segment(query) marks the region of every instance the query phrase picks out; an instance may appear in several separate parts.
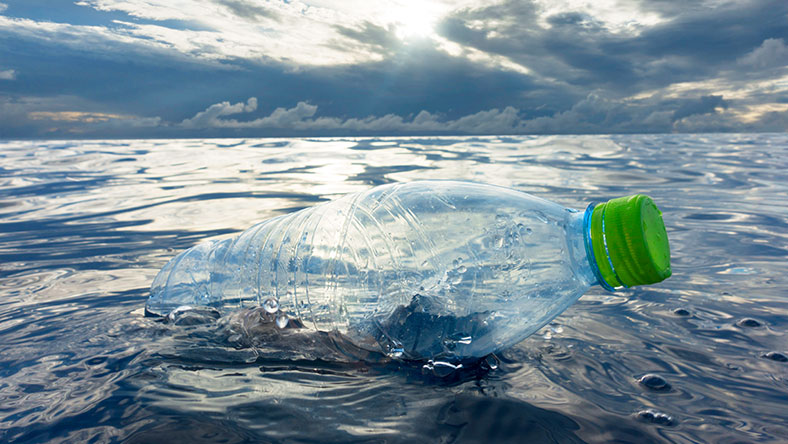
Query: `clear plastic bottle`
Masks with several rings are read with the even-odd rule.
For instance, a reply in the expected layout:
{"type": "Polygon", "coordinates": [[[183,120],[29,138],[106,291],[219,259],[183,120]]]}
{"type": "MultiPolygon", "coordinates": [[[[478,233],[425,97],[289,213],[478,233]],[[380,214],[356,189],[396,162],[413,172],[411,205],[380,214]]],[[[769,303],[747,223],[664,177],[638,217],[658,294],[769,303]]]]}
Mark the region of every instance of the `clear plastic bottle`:
{"type": "Polygon", "coordinates": [[[448,356],[455,360],[481,357],[517,343],[556,317],[596,283],[608,289],[658,282],[670,276],[668,241],[661,214],[650,198],[640,195],[614,199],[581,212],[511,189],[475,183],[450,181],[426,181],[386,185],[259,223],[237,237],[196,246],[177,255],[160,272],[153,282],[146,310],[162,316],[181,306],[213,307],[222,310],[261,305],[283,328],[292,318],[305,328],[339,333],[359,347],[406,359],[431,359],[448,356]]]}

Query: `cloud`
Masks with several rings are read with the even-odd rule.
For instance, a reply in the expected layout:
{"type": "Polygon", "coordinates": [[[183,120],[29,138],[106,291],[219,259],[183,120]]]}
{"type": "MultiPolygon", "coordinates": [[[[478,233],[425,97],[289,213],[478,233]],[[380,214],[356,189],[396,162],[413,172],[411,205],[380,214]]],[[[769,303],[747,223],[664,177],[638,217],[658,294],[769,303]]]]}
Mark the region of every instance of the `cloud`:
{"type": "Polygon", "coordinates": [[[143,127],[153,127],[157,126],[161,123],[161,119],[157,117],[149,118],[133,116],[94,112],[68,111],[59,111],[55,112],[41,111],[37,111],[28,113],[28,118],[35,120],[44,120],[52,122],[62,122],[88,124],[110,124],[114,126],[143,127]]]}
{"type": "Polygon", "coordinates": [[[737,59],[765,40],[788,34],[788,22],[772,18],[788,16],[788,3],[781,0],[722,2],[709,6],[689,8],[679,11],[675,2],[661,2],[670,12],[669,17],[660,17],[650,13],[638,12],[638,8],[656,10],[654,6],[629,2],[630,13],[619,13],[618,17],[630,18],[631,23],[623,22],[614,15],[615,8],[594,8],[583,9],[579,3],[574,10],[566,7],[568,2],[557,2],[554,7],[543,1],[508,0],[495,5],[456,11],[443,21],[442,34],[451,41],[489,53],[502,55],[527,68],[536,75],[562,83],[574,91],[603,89],[610,95],[628,96],[646,88],[660,88],[676,83],[718,77],[735,68],[737,59]]]}
{"type": "Polygon", "coordinates": [[[788,65],[788,48],[783,39],[770,38],[765,40],[760,46],[738,60],[739,64],[748,68],[765,69],[777,67],[784,68],[788,65]]]}
{"type": "Polygon", "coordinates": [[[728,108],[728,102],[724,100],[722,96],[718,95],[701,96],[699,99],[682,103],[673,113],[673,121],[678,120],[695,115],[714,113],[718,108],[724,109],[728,108]]]}
{"type": "Polygon", "coordinates": [[[77,97],[64,95],[52,97],[10,98],[0,93],[0,138],[33,137],[101,137],[118,135],[125,137],[139,136],[141,131],[157,130],[167,128],[162,118],[98,111],[102,105],[77,97]]]}
{"type": "Polygon", "coordinates": [[[266,19],[279,20],[280,17],[278,13],[273,10],[263,6],[258,3],[241,0],[217,0],[218,4],[223,5],[236,16],[249,20],[255,20],[266,19]]]}
{"type": "Polygon", "coordinates": [[[227,116],[254,112],[257,108],[257,99],[252,97],[245,103],[237,103],[223,102],[212,105],[192,118],[183,121],[178,125],[183,128],[287,129],[293,131],[340,130],[362,132],[391,132],[395,131],[408,132],[479,133],[512,133],[519,121],[518,110],[510,106],[502,110],[492,109],[464,116],[457,119],[446,119],[423,110],[409,119],[393,114],[360,118],[315,117],[318,107],[305,102],[300,102],[293,108],[277,108],[270,115],[250,120],[242,120],[223,118],[227,116]]]}
{"type": "MultiPolygon", "coordinates": [[[[179,47],[174,45],[165,38],[157,39],[153,29],[148,30],[150,35],[145,38],[139,37],[139,30],[143,25],[120,22],[116,22],[113,27],[106,26],[78,25],[0,16],[0,35],[6,35],[23,42],[32,42],[57,47],[59,52],[67,49],[82,55],[90,54],[92,58],[127,61],[131,55],[155,63],[171,63],[175,61],[191,63],[197,62],[206,63],[216,62],[217,57],[200,53],[200,35],[184,34],[184,38],[193,38],[196,43],[183,42],[179,47]]],[[[166,34],[166,29],[153,27],[166,34]]],[[[217,68],[222,65],[213,63],[217,68]]]]}
{"type": "MultiPolygon", "coordinates": [[[[368,22],[363,22],[359,28],[354,28],[341,25],[336,25],[336,29],[339,34],[355,41],[356,43],[369,48],[373,51],[385,53],[389,53],[393,50],[402,46],[402,41],[396,37],[396,30],[391,27],[387,28],[368,22]]],[[[346,40],[343,42],[337,42],[337,44],[347,44],[346,40]]]]}
{"type": "Polygon", "coordinates": [[[547,134],[554,133],[603,133],[610,132],[631,133],[676,132],[688,128],[679,124],[685,118],[698,115],[713,114],[728,107],[728,103],[720,96],[707,96],[694,99],[663,99],[654,97],[637,100],[620,100],[602,96],[596,93],[591,93],[583,100],[577,103],[569,110],[549,116],[532,119],[524,122],[520,126],[523,132],[547,134]]]}
{"type": "MultiPolygon", "coordinates": [[[[316,117],[318,107],[302,101],[292,108],[277,108],[269,116],[248,120],[221,118],[227,116],[254,112],[257,107],[256,98],[252,97],[245,104],[241,102],[233,104],[226,102],[217,103],[179,124],[185,128],[285,129],[295,133],[310,133],[316,131],[355,133],[433,133],[458,134],[587,133],[626,132],[672,132],[678,129],[677,123],[691,116],[713,114],[728,108],[728,103],[720,96],[706,96],[695,99],[673,100],[662,101],[654,99],[635,101],[624,101],[608,98],[592,93],[569,110],[552,115],[528,119],[515,107],[485,110],[452,119],[423,110],[413,116],[407,117],[391,114],[361,118],[316,117]]],[[[688,128],[689,123],[680,128],[688,128]]]]}
{"type": "Polygon", "coordinates": [[[33,135],[82,128],[96,136],[121,134],[125,124],[134,136],[321,135],[444,133],[588,133],[684,131],[696,128],[727,130],[777,127],[788,96],[788,23],[773,18],[788,16],[788,4],[783,0],[600,0],[592,4],[575,0],[435,0],[419,3],[323,0],[307,3],[281,0],[80,0],[45,13],[16,4],[0,16],[0,39],[14,50],[3,59],[0,99],[19,111],[0,120],[0,133],[33,135]]]}
{"type": "Polygon", "coordinates": [[[319,66],[358,63],[379,59],[378,53],[341,32],[336,25],[341,23],[349,30],[372,20],[378,22],[383,14],[374,15],[375,11],[391,7],[378,2],[329,2],[307,5],[303,3],[286,1],[259,2],[247,0],[181,0],[169,2],[152,2],[148,0],[82,0],[77,4],[108,12],[122,12],[132,17],[153,21],[153,23],[138,23],[132,20],[118,22],[124,29],[118,31],[139,39],[140,43],[149,40],[168,47],[188,56],[232,62],[236,59],[258,62],[274,61],[294,66],[319,66]],[[168,20],[192,25],[191,29],[183,29],[170,26],[168,20]]]}
{"type": "Polygon", "coordinates": [[[185,128],[296,128],[303,129],[307,123],[304,119],[312,117],[317,110],[317,106],[300,101],[295,107],[289,109],[277,108],[269,116],[247,121],[241,121],[234,119],[223,119],[219,117],[244,113],[251,113],[257,109],[257,98],[251,96],[246,103],[240,103],[231,104],[226,101],[212,105],[205,110],[198,113],[192,118],[182,121],[179,126],[185,128]]]}

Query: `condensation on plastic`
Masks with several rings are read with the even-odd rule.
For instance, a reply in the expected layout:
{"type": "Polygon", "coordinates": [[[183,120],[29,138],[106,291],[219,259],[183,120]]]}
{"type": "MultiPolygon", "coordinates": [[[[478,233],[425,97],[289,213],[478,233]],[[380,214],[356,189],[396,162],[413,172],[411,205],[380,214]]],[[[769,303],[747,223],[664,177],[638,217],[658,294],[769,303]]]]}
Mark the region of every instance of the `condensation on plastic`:
{"type": "Polygon", "coordinates": [[[235,238],[195,246],[172,259],[154,280],[146,310],[163,316],[180,306],[206,306],[224,310],[268,304],[276,307],[280,315],[298,319],[305,328],[339,332],[360,347],[410,359],[427,359],[444,356],[456,359],[479,357],[509,346],[532,334],[571,305],[596,281],[586,256],[583,232],[583,213],[510,189],[467,182],[429,181],[381,186],[257,224],[235,238]]]}

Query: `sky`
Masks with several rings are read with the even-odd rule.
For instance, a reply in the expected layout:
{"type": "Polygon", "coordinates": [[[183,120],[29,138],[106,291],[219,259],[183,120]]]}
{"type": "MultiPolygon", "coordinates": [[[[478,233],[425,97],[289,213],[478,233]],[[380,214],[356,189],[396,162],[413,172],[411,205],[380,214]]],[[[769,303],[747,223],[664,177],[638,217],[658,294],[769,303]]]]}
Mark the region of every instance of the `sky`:
{"type": "Polygon", "coordinates": [[[0,139],[41,138],[264,137],[460,134],[573,134],[707,132],[784,132],[788,127],[788,0],[355,0],[0,0],[0,139]]]}

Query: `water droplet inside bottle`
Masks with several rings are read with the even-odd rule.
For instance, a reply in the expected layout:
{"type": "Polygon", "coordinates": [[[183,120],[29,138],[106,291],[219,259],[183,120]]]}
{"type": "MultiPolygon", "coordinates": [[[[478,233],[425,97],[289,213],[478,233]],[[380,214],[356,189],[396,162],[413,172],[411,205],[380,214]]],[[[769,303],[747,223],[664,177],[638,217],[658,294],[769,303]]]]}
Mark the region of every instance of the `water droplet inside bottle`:
{"type": "Polygon", "coordinates": [[[457,274],[453,276],[452,276],[450,280],[450,283],[453,285],[458,285],[462,280],[462,276],[461,274],[457,274]]]}
{"type": "Polygon", "coordinates": [[[280,329],[284,329],[288,325],[289,321],[288,316],[284,314],[280,314],[275,320],[276,324],[280,329]]]}
{"type": "Polygon", "coordinates": [[[503,248],[504,244],[504,239],[501,235],[496,235],[493,240],[493,244],[495,249],[499,249],[503,248]]]}
{"type": "Polygon", "coordinates": [[[448,362],[442,361],[436,361],[432,363],[432,371],[433,375],[441,378],[446,377],[450,375],[463,367],[461,363],[456,365],[448,362]]]}
{"type": "Polygon", "coordinates": [[[390,357],[394,358],[398,358],[402,357],[404,353],[404,349],[400,347],[401,348],[393,348],[386,354],[390,357]]]}
{"type": "Polygon", "coordinates": [[[465,265],[461,265],[457,268],[457,272],[461,274],[463,274],[467,271],[467,267],[465,265]]]}
{"type": "Polygon", "coordinates": [[[240,342],[242,337],[238,334],[233,334],[227,338],[227,341],[231,343],[236,343],[240,342]]]}
{"type": "Polygon", "coordinates": [[[461,263],[459,259],[454,259],[452,263],[455,268],[459,266],[460,264],[461,263]]]}
{"type": "Polygon", "coordinates": [[[471,343],[472,341],[472,337],[469,335],[465,336],[462,336],[457,339],[457,343],[467,345],[471,343]]]}
{"type": "Polygon", "coordinates": [[[491,370],[495,370],[499,368],[500,362],[496,356],[491,354],[486,356],[483,364],[489,368],[491,370]]]}
{"type": "Polygon", "coordinates": [[[265,311],[270,314],[276,313],[279,309],[279,304],[277,300],[273,298],[268,298],[263,302],[262,306],[265,311]]]}

